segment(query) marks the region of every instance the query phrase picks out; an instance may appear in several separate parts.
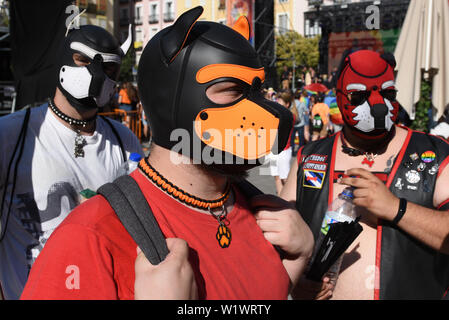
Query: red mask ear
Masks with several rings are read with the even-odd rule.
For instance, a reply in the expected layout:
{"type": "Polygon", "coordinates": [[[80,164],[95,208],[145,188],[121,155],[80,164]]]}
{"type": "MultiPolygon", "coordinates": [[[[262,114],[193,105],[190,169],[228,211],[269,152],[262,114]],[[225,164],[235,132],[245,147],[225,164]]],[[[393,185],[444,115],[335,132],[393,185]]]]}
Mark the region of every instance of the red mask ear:
{"type": "Polygon", "coordinates": [[[232,29],[240,34],[247,40],[249,40],[250,36],[250,27],[248,19],[247,20],[246,16],[240,16],[233,26],[232,29]]]}

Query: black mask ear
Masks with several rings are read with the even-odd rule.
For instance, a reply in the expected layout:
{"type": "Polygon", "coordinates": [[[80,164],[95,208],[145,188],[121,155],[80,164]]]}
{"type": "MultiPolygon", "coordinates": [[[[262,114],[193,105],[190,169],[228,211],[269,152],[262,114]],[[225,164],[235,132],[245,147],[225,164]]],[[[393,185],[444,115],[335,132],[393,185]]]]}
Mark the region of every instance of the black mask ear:
{"type": "Polygon", "coordinates": [[[166,34],[161,38],[160,43],[161,51],[163,60],[166,65],[170,64],[176,57],[183,47],[190,32],[197,20],[201,15],[204,9],[200,6],[198,6],[184,13],[176,20],[174,24],[166,34]]]}
{"type": "Polygon", "coordinates": [[[336,78],[339,79],[342,72],[348,63],[349,61],[349,59],[347,59],[350,53],[350,50],[345,50],[343,53],[342,58],[341,58],[339,66],[336,73],[336,78]]]}
{"type": "Polygon", "coordinates": [[[394,55],[388,52],[381,54],[381,58],[385,60],[394,70],[396,66],[396,61],[394,55]]]}

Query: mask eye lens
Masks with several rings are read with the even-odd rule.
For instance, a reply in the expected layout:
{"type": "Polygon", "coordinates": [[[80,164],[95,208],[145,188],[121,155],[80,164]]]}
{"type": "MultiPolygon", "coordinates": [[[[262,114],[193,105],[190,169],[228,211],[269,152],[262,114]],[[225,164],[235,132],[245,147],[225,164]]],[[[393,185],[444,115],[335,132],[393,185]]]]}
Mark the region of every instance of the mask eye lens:
{"type": "Polygon", "coordinates": [[[396,100],[397,92],[395,89],[383,89],[385,90],[381,90],[380,93],[382,97],[390,101],[394,101],[396,100]]]}
{"type": "Polygon", "coordinates": [[[206,93],[207,97],[213,102],[219,104],[229,104],[234,102],[240,99],[244,95],[247,90],[249,86],[248,85],[244,85],[238,82],[225,81],[223,82],[219,82],[214,84],[207,88],[206,93]]]}
{"type": "Polygon", "coordinates": [[[357,106],[362,104],[369,98],[370,92],[368,91],[353,91],[348,94],[348,97],[352,105],[357,106]]]}
{"type": "Polygon", "coordinates": [[[74,53],[72,57],[73,59],[73,60],[77,66],[85,66],[90,64],[90,59],[87,57],[79,53],[74,53]]]}
{"type": "Polygon", "coordinates": [[[103,63],[103,67],[104,71],[109,78],[113,80],[116,80],[118,77],[120,70],[120,65],[115,63],[103,63]]]}

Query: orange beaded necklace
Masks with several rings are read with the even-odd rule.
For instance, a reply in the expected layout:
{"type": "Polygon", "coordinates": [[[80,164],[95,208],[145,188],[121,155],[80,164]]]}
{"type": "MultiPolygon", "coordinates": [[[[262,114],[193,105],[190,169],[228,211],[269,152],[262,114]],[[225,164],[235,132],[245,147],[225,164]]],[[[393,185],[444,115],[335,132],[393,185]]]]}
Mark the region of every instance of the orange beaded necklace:
{"type": "Polygon", "coordinates": [[[146,159],[142,159],[139,163],[139,168],[161,189],[172,196],[185,204],[193,207],[207,210],[222,207],[229,197],[231,188],[231,185],[228,183],[225,191],[219,199],[213,200],[205,200],[194,196],[188,193],[174,185],[164,177],[150,165],[146,159]]]}
{"type": "Polygon", "coordinates": [[[225,248],[229,247],[231,240],[231,232],[228,226],[230,221],[226,220],[227,212],[224,204],[230,196],[231,184],[228,183],[225,191],[220,198],[213,200],[206,200],[193,196],[174,185],[153,168],[145,158],[139,162],[138,167],[145,173],[148,178],[156,184],[159,188],[178,200],[187,205],[197,208],[209,210],[212,216],[217,219],[219,225],[217,231],[216,238],[221,248],[225,248]],[[218,208],[222,207],[222,214],[217,214],[213,213],[212,209],[218,208]]]}

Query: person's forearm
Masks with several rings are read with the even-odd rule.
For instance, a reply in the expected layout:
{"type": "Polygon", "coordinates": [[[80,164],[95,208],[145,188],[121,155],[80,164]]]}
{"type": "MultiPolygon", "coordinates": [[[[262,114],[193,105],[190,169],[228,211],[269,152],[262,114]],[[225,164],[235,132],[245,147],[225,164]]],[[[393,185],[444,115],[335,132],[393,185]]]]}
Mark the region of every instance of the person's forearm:
{"type": "Polygon", "coordinates": [[[304,137],[306,142],[308,142],[310,140],[309,125],[305,125],[304,128],[304,137]]]}
{"type": "Polygon", "coordinates": [[[311,256],[303,257],[305,256],[301,256],[293,260],[286,258],[282,260],[284,267],[286,270],[289,276],[290,280],[290,286],[289,291],[290,291],[295,287],[306,268],[309,260],[311,256]]]}
{"type": "MultiPolygon", "coordinates": [[[[398,224],[398,227],[420,241],[436,250],[449,255],[449,211],[440,211],[427,208],[418,205],[408,201],[406,212],[398,224]]],[[[394,205],[395,209],[393,219],[396,214],[398,205],[394,205]]]]}

